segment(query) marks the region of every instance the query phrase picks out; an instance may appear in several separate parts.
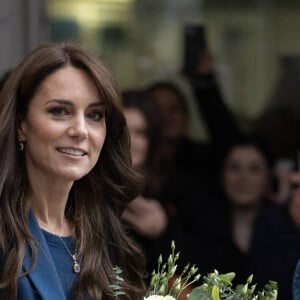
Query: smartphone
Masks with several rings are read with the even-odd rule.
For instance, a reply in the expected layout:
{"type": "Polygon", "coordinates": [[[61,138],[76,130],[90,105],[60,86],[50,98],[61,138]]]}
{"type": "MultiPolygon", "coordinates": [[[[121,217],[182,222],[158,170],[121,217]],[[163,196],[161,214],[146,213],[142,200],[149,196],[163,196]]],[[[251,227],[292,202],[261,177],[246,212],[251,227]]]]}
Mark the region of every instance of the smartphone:
{"type": "Polygon", "coordinates": [[[200,55],[206,47],[205,29],[203,25],[186,25],[184,29],[184,50],[183,73],[190,76],[195,75],[196,68],[199,60],[200,55]]]}

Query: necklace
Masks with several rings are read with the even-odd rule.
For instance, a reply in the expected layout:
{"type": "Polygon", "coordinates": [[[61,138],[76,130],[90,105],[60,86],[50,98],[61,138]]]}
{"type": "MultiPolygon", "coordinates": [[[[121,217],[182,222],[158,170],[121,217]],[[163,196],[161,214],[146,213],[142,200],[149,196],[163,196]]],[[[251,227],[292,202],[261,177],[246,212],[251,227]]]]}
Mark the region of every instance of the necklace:
{"type": "Polygon", "coordinates": [[[73,261],[73,271],[76,273],[80,273],[81,269],[81,267],[78,261],[78,259],[76,251],[75,252],[73,255],[70,250],[64,241],[62,237],[56,234],[55,235],[55,230],[53,230],[52,226],[51,226],[42,220],[40,218],[36,217],[39,221],[45,225],[50,231],[50,232],[59,238],[59,239],[62,243],[65,249],[73,261]]]}

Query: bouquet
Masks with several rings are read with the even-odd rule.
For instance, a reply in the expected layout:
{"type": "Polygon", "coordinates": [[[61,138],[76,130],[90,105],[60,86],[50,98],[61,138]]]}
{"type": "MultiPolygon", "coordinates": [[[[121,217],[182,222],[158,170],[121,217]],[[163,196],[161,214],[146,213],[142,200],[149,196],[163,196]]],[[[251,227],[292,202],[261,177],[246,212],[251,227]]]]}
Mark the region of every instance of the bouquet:
{"type": "MultiPolygon", "coordinates": [[[[245,283],[234,286],[232,282],[235,276],[234,272],[223,274],[219,274],[217,270],[204,276],[201,283],[199,282],[201,277],[196,266],[188,264],[184,268],[180,275],[175,277],[177,269],[177,262],[179,258],[179,253],[175,253],[175,243],[171,242],[171,253],[164,264],[161,254],[159,257],[157,270],[153,271],[149,285],[144,300],[179,300],[183,292],[187,289],[191,290],[186,297],[187,300],[276,300],[278,292],[277,289],[277,283],[274,281],[269,281],[264,287],[263,291],[256,291],[256,285],[252,283],[253,275],[249,276],[245,283]]],[[[121,295],[122,293],[120,284],[122,280],[120,276],[121,271],[117,269],[116,277],[118,282],[115,286],[116,296],[121,295]]]]}

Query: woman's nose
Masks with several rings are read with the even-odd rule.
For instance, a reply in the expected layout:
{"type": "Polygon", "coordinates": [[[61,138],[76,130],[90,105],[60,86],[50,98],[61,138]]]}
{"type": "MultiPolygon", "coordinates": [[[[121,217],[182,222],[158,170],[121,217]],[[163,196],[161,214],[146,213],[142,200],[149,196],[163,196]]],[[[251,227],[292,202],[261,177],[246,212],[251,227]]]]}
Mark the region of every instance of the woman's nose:
{"type": "Polygon", "coordinates": [[[85,139],[88,138],[88,131],[86,121],[84,116],[78,116],[72,120],[72,124],[71,122],[69,129],[68,127],[68,133],[70,137],[81,139],[85,139]]]}

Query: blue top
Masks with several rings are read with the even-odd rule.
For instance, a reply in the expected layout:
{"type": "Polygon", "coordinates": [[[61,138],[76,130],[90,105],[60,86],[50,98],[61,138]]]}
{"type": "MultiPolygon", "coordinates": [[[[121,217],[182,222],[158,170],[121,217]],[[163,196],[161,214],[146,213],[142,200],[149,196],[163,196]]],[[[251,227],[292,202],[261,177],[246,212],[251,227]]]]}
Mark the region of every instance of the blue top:
{"type": "Polygon", "coordinates": [[[75,253],[75,245],[74,241],[72,237],[61,237],[61,240],[58,236],[43,230],[42,231],[44,236],[57,271],[60,278],[61,282],[66,298],[67,299],[71,299],[71,291],[72,285],[77,276],[77,275],[73,270],[73,260],[64,245],[62,241],[63,240],[72,255],[75,253]]]}
{"type": "Polygon", "coordinates": [[[300,260],[299,260],[296,266],[295,273],[294,271],[293,286],[293,300],[300,300],[300,260]]]}
{"type": "MultiPolygon", "coordinates": [[[[60,257],[60,255],[55,255],[50,251],[49,246],[51,247],[51,243],[47,243],[45,236],[38,224],[36,219],[30,210],[29,219],[29,225],[30,231],[35,240],[34,250],[37,256],[35,260],[32,251],[32,250],[27,243],[22,269],[22,275],[18,281],[18,293],[17,300],[67,300],[64,290],[65,286],[69,286],[71,280],[69,279],[67,284],[62,283],[62,276],[72,271],[72,260],[69,256],[67,261],[66,259],[66,264],[71,263],[64,270],[64,274],[59,274],[57,267],[57,258],[54,262],[54,257],[60,257]],[[34,261],[35,261],[34,268],[32,268],[34,261]]],[[[0,292],[0,299],[4,300],[1,294],[0,292]]],[[[65,255],[62,252],[61,255],[65,255]]]]}

